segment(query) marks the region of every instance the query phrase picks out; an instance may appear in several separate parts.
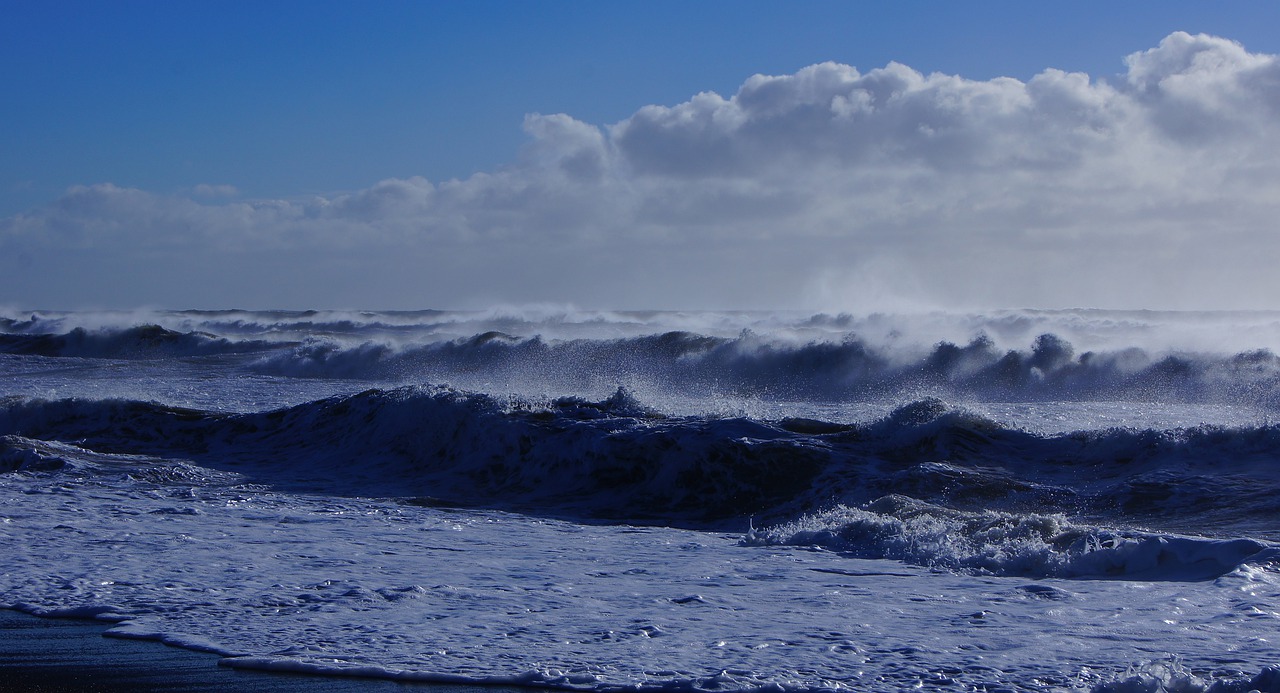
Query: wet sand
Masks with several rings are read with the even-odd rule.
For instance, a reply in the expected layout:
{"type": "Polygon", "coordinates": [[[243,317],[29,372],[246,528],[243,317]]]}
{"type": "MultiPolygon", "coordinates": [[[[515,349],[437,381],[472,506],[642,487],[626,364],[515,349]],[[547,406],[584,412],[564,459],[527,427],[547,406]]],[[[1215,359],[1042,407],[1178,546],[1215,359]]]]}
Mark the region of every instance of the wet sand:
{"type": "Polygon", "coordinates": [[[409,683],[363,678],[347,678],[238,670],[218,665],[219,656],[185,650],[154,642],[102,637],[111,624],[79,619],[46,619],[0,608],[0,691],[46,693],[202,692],[243,691],[254,693],[349,692],[477,693],[518,692],[518,688],[409,683]]]}

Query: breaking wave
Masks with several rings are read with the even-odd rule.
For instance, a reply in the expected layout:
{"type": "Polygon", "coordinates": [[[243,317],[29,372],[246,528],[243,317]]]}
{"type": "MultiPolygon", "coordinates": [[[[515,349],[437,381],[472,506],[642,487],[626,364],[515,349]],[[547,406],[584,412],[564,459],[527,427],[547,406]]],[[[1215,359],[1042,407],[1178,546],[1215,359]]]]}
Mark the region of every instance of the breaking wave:
{"type": "MultiPolygon", "coordinates": [[[[396,496],[413,503],[494,508],[568,517],[682,526],[746,527],[748,517],[774,524],[806,515],[865,529],[876,539],[862,548],[841,548],[962,569],[1004,570],[982,562],[986,549],[978,547],[961,556],[916,557],[903,547],[931,533],[944,544],[960,524],[963,533],[1006,534],[1014,540],[1034,531],[1046,547],[1070,540],[1130,546],[1132,536],[1086,535],[1049,516],[1056,512],[1113,527],[1139,523],[1170,531],[1210,525],[1220,532],[1258,533],[1280,520],[1280,499],[1274,496],[1280,428],[1199,428],[1168,431],[1117,429],[1046,436],[1010,428],[934,398],[914,402],[868,424],[843,424],[809,419],[755,420],[747,418],[671,417],[652,410],[623,389],[601,402],[571,397],[542,401],[470,393],[442,387],[407,387],[332,397],[274,411],[243,414],[208,412],[136,401],[10,398],[0,409],[0,471],[55,472],[92,454],[179,460],[289,489],[353,495],[396,496]]],[[[1032,574],[1107,573],[1044,554],[1027,572],[1032,574]]],[[[848,528],[826,530],[831,542],[852,541],[848,528]]],[[[791,535],[817,536],[815,529],[796,528],[791,535]]],[[[773,533],[768,541],[791,542],[773,533]]]]}
{"type": "Polygon", "coordinates": [[[743,540],[744,545],[763,546],[778,545],[817,546],[863,558],[898,560],[918,565],[972,573],[1007,576],[1191,580],[1219,577],[1246,563],[1268,563],[1280,560],[1280,550],[1253,539],[1218,540],[1143,532],[1126,532],[1074,523],[1063,516],[1034,513],[1018,514],[994,511],[964,512],[897,495],[884,497],[859,508],[840,506],[775,527],[752,530],[743,540]]]}
{"type": "MultiPolygon", "coordinates": [[[[526,315],[494,313],[479,315],[443,312],[322,314],[314,313],[193,312],[139,316],[152,322],[132,323],[133,315],[95,324],[79,314],[0,319],[0,353],[77,358],[136,359],[258,353],[247,368],[258,374],[299,378],[344,378],[408,384],[430,382],[489,392],[496,382],[514,392],[607,392],[620,384],[638,392],[660,390],[666,394],[746,396],[783,400],[832,401],[870,400],[896,394],[991,401],[1056,400],[1120,400],[1231,404],[1273,407],[1280,405],[1280,356],[1265,348],[1225,351],[1207,348],[1203,333],[1184,343],[1146,344],[1149,326],[1137,320],[1069,313],[1036,320],[1027,315],[932,319],[942,327],[924,329],[906,318],[809,316],[771,323],[750,316],[647,314],[526,315]],[[933,337],[948,330],[969,331],[964,341],[933,337]],[[683,322],[691,329],[659,330],[659,326],[683,322]],[[1031,332],[1040,325],[1057,331],[1031,332]],[[1078,349],[1073,338],[1091,346],[1078,349]]],[[[1265,315],[1242,329],[1245,334],[1269,335],[1275,316],[1265,315]]]]}
{"type": "Polygon", "coordinates": [[[1052,334],[1039,335],[1028,350],[1000,349],[985,335],[962,345],[942,341],[920,355],[886,351],[854,336],[796,344],[775,341],[747,333],[731,338],[676,332],[612,340],[546,341],[540,337],[522,338],[499,332],[488,332],[458,340],[400,348],[383,343],[346,344],[316,339],[263,357],[254,367],[258,372],[296,377],[417,378],[439,382],[471,383],[477,374],[486,382],[535,383],[546,388],[574,391],[623,382],[638,390],[657,382],[667,391],[766,397],[785,400],[869,400],[900,392],[931,392],[945,397],[990,400],[1127,400],[1268,405],[1280,405],[1280,357],[1265,349],[1224,356],[1197,354],[1152,354],[1140,349],[1076,354],[1071,344],[1052,334]]]}
{"type": "Polygon", "coordinates": [[[1264,668],[1253,676],[1228,677],[1200,676],[1189,670],[1176,657],[1164,660],[1145,663],[1131,667],[1123,676],[1096,685],[1091,689],[1093,693],[1159,693],[1166,692],[1189,693],[1280,693],[1280,667],[1272,666],[1264,668]]]}

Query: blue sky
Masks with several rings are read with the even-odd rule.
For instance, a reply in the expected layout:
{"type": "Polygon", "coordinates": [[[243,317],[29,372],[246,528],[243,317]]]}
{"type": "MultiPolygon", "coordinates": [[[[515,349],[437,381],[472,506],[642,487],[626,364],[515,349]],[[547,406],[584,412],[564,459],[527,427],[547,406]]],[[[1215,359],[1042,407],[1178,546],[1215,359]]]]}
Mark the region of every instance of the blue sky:
{"type": "MultiPolygon", "coordinates": [[[[811,234],[824,221],[784,210],[801,203],[783,166],[732,170],[736,191],[724,190],[725,171],[680,171],[711,186],[698,200],[667,198],[694,189],[677,183],[598,214],[613,220],[636,208],[678,210],[609,231],[581,218],[585,203],[566,196],[563,208],[524,208],[508,189],[476,192],[487,177],[506,176],[533,191],[539,155],[564,156],[566,121],[526,120],[528,114],[566,114],[577,137],[604,132],[611,179],[678,168],[676,161],[709,141],[650,142],[628,155],[618,126],[653,106],[675,108],[708,91],[729,100],[756,73],[786,77],[828,60],[865,74],[897,61],[925,77],[935,72],[983,85],[1005,76],[1027,84],[1050,68],[1087,74],[1094,89],[1127,82],[1126,56],[1154,49],[1176,30],[1226,39],[1253,56],[1280,53],[1280,4],[1263,2],[985,3],[581,2],[39,2],[0,0],[0,250],[9,255],[0,304],[72,306],[180,303],[296,307],[410,307],[532,301],[582,302],[593,296],[620,307],[770,307],[836,303],[849,292],[911,307],[958,295],[972,305],[1026,301],[1039,305],[1153,303],[1168,295],[1154,275],[1129,283],[1110,280],[1107,291],[990,290],[961,275],[934,287],[931,259],[908,247],[924,241],[910,230],[955,220],[953,237],[966,234],[995,261],[1026,264],[1032,256],[1072,273],[1069,244],[1081,231],[1056,228],[993,240],[983,228],[1012,227],[1013,217],[955,218],[927,214],[900,222],[894,241],[855,222],[862,207],[844,209],[854,221],[811,234]],[[254,217],[251,234],[230,246],[218,223],[305,200],[335,201],[375,190],[381,181],[413,181],[432,185],[430,209],[396,212],[398,237],[386,237],[386,216],[344,217],[343,240],[308,237],[301,220],[320,213],[293,210],[291,231],[254,217]],[[741,238],[708,229],[757,204],[756,217],[776,219],[770,231],[746,230],[741,238]],[[502,202],[465,209],[462,193],[502,197],[502,202]],[[351,273],[377,281],[319,282],[314,276],[351,273]],[[203,291],[171,286],[190,275],[204,278],[203,291]],[[507,215],[480,228],[473,220],[496,209],[507,215]],[[554,236],[574,224],[593,226],[585,235],[554,236]],[[541,239],[542,256],[511,249],[541,239]],[[127,227],[144,231],[107,238],[99,230],[127,227]],[[715,209],[712,199],[738,199],[732,211],[715,209]],[[441,185],[452,180],[471,183],[447,196],[441,185]],[[167,280],[137,281],[139,267],[167,280]],[[885,278],[921,274],[924,285],[885,278]],[[734,283],[768,288],[747,296],[734,283]],[[829,248],[821,263],[809,262],[816,248],[829,248]],[[698,258],[671,269],[671,257],[698,258]],[[37,289],[52,272],[57,287],[37,289]],[[118,275],[94,261],[110,258],[118,275]]],[[[1217,287],[1235,256],[1180,269],[1205,289],[1179,291],[1173,307],[1258,307],[1237,295],[1252,286],[1217,287]]],[[[859,159],[834,167],[823,181],[908,176],[859,159]]],[[[763,146],[780,145],[807,132],[805,121],[781,119],[763,146]]],[[[1213,160],[1242,174],[1269,166],[1238,153],[1213,160]]],[[[1266,181],[1252,198],[1264,207],[1243,213],[1266,216],[1275,189],[1266,181]]],[[[1264,122],[1277,87],[1262,80],[1257,116],[1264,122]]],[[[1043,271],[998,271],[1004,284],[1034,281],[1043,271]]],[[[1044,203],[1070,209],[1090,206],[1081,193],[1044,203]]],[[[1240,205],[1187,181],[1222,206],[1224,215],[1240,205]]],[[[1186,246],[1187,228],[1163,228],[1186,246]]],[[[1205,128],[1235,128],[1226,116],[1205,128]]],[[[967,189],[955,199],[972,201],[982,193],[967,189]]],[[[992,179],[992,192],[1015,184],[992,179]]],[[[1120,212],[1097,223],[1122,223],[1120,212]]],[[[826,184],[809,180],[806,195],[826,184]]]]}

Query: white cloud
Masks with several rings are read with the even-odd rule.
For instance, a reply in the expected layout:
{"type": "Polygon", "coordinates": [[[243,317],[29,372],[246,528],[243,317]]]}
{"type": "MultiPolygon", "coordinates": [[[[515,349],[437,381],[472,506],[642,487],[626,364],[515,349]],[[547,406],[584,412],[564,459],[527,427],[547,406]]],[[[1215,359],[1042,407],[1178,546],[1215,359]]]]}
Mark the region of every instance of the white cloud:
{"type": "MultiPolygon", "coordinates": [[[[311,262],[329,252],[364,258],[368,266],[412,262],[451,281],[430,297],[399,301],[406,305],[458,303],[472,296],[643,305],[704,305],[708,301],[777,305],[813,299],[840,303],[831,287],[867,286],[855,276],[875,266],[877,293],[910,292],[911,300],[1054,305],[1248,306],[1264,304],[1258,290],[1280,291],[1280,281],[1260,259],[1280,252],[1274,221],[1280,213],[1280,61],[1222,38],[1177,33],[1127,59],[1128,72],[1115,84],[1049,68],[1027,82],[921,73],[898,63],[867,71],[827,62],[788,75],[751,77],[730,97],[705,92],[673,106],[646,106],[616,125],[592,125],[563,114],[530,115],[523,125],[531,140],[509,166],[461,180],[390,179],[348,194],[297,200],[241,200],[231,186],[202,186],[178,197],[104,184],[74,188],[44,207],[0,221],[0,252],[99,252],[114,258],[207,255],[210,264],[232,256],[306,248],[311,262]],[[479,278],[459,273],[449,257],[466,257],[479,278]]],[[[315,301],[331,301],[318,283],[315,301]]]]}

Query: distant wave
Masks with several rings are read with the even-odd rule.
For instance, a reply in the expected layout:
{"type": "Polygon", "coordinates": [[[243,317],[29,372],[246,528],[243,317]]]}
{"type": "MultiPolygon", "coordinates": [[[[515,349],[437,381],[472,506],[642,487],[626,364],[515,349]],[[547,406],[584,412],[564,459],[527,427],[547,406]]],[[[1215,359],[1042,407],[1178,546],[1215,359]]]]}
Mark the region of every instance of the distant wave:
{"type": "Polygon", "coordinates": [[[497,331],[462,339],[402,348],[380,343],[345,344],[313,339],[290,349],[266,355],[253,367],[260,372],[298,377],[411,378],[468,384],[478,376],[488,382],[535,383],[573,391],[621,382],[640,390],[650,383],[661,383],[665,391],[710,392],[778,399],[835,401],[879,398],[897,392],[933,393],[949,398],[973,398],[990,401],[1029,400],[1119,400],[1280,405],[1280,357],[1264,349],[1232,355],[1182,354],[1153,355],[1135,347],[1117,352],[1076,354],[1071,344],[1052,334],[1040,335],[1026,351],[997,349],[989,338],[979,337],[962,346],[943,341],[920,355],[882,350],[851,335],[837,342],[782,343],[747,333],[731,339],[678,331],[626,339],[547,342],[538,337],[523,339],[497,331]]]}
{"type": "Polygon", "coordinates": [[[10,332],[0,332],[0,353],[62,357],[125,359],[169,358],[258,351],[279,346],[258,340],[246,341],[231,340],[202,332],[178,332],[155,325],[145,325],[120,329],[107,329],[93,330],[77,327],[60,334],[14,331],[16,323],[10,319],[6,325],[0,321],[0,327],[7,327],[10,332]]]}
{"type": "Polygon", "coordinates": [[[841,504],[854,508],[894,493],[964,512],[1064,513],[1111,525],[1139,523],[1175,530],[1200,523],[1226,533],[1273,526],[1280,517],[1280,496],[1275,495],[1280,428],[1270,426],[1232,429],[1205,427],[1175,431],[1113,430],[1046,436],[1009,428],[933,398],[914,402],[871,424],[849,425],[805,419],[762,421],[743,418],[667,417],[650,410],[623,389],[601,402],[568,397],[538,403],[434,387],[406,387],[324,399],[277,411],[246,414],[213,413],[134,401],[8,399],[0,411],[0,470],[54,470],[78,465],[77,451],[181,460],[282,487],[342,494],[394,496],[416,503],[490,507],[570,517],[691,526],[745,527],[748,515],[762,522],[780,522],[841,504]],[[35,449],[26,441],[67,444],[72,447],[35,449]]]}
{"type": "MultiPolygon", "coordinates": [[[[517,316],[453,314],[440,312],[333,314],[220,312],[188,312],[161,316],[167,324],[82,324],[87,316],[0,318],[0,353],[76,358],[147,359],[257,353],[245,367],[255,373],[281,377],[367,380],[385,383],[448,383],[465,389],[516,392],[603,393],[623,384],[634,391],[693,396],[716,395],[777,400],[842,402],[932,395],[953,400],[1004,401],[1150,401],[1280,407],[1280,356],[1265,348],[1229,353],[1129,346],[1078,351],[1067,338],[1047,331],[1014,348],[1002,347],[984,329],[966,342],[898,340],[889,317],[882,321],[816,316],[719,335],[726,325],[755,323],[664,315],[664,319],[718,328],[711,333],[685,330],[646,332],[660,323],[648,315],[575,316],[579,323],[533,323],[517,316]],[[540,331],[594,335],[550,338],[540,331]],[[462,333],[459,328],[506,328],[462,333]],[[597,336],[621,331],[625,337],[597,336]]],[[[1028,329],[1020,320],[993,318],[982,324],[988,329],[1028,329]]],[[[1122,334],[1142,342],[1143,328],[1126,326],[1122,334]]]]}

